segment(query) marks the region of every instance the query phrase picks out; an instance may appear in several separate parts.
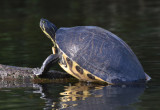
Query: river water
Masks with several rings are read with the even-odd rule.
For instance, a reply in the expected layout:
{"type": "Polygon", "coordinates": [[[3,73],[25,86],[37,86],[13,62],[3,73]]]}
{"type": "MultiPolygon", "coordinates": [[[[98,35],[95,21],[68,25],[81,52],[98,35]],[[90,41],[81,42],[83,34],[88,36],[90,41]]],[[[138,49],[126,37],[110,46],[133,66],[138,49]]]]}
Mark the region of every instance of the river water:
{"type": "MultiPolygon", "coordinates": [[[[85,0],[76,1],[72,0],[49,0],[45,1],[39,0],[1,0],[0,3],[0,63],[8,65],[32,67],[39,67],[47,56],[52,53],[51,49],[52,45],[51,41],[45,36],[39,27],[39,22],[41,18],[46,18],[54,23],[58,27],[70,27],[80,25],[94,25],[102,27],[114,33],[124,40],[132,49],[135,53],[143,66],[146,73],[153,78],[146,85],[120,86],[103,86],[90,84],[76,83],[45,83],[41,84],[37,83],[23,82],[5,81],[0,83],[0,110],[16,110],[27,109],[38,110],[43,109],[48,110],[48,109],[89,110],[152,110],[160,110],[160,33],[160,0],[85,0]]],[[[62,71],[58,65],[56,65],[52,68],[57,70],[62,71]]]]}

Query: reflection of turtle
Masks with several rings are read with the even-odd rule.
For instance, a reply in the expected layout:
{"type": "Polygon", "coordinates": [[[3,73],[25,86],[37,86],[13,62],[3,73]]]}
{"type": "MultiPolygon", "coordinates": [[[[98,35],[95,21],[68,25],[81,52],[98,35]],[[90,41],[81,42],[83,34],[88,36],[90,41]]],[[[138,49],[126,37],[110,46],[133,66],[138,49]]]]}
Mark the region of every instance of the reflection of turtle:
{"type": "Polygon", "coordinates": [[[93,26],[80,26],[68,28],[61,28],[57,29],[57,27],[46,19],[41,19],[40,24],[40,26],[42,30],[47,36],[47,37],[51,39],[54,45],[52,49],[54,53],[50,55],[44,62],[41,68],[38,72],[35,72],[36,75],[45,75],[45,74],[49,69],[49,68],[54,62],[58,61],[60,66],[68,73],[82,81],[86,81],[95,82],[99,81],[102,82],[106,82],[110,84],[115,83],[124,83],[141,81],[145,81],[149,77],[144,71],[140,63],[135,55],[126,43],[112,33],[106,30],[99,27],[93,26]]]}
{"type": "Polygon", "coordinates": [[[76,83],[69,84],[60,84],[50,83],[48,84],[44,83],[40,84],[36,84],[36,91],[33,92],[36,93],[41,93],[41,99],[44,99],[46,106],[45,104],[45,109],[60,109],[73,110],[125,110],[123,109],[132,110],[136,110],[137,106],[133,106],[133,104],[138,103],[140,99],[139,100],[139,96],[144,96],[142,95],[146,87],[145,84],[141,84],[137,85],[138,84],[132,85],[114,85],[102,86],[98,84],[91,84],[80,82],[76,83]]]}

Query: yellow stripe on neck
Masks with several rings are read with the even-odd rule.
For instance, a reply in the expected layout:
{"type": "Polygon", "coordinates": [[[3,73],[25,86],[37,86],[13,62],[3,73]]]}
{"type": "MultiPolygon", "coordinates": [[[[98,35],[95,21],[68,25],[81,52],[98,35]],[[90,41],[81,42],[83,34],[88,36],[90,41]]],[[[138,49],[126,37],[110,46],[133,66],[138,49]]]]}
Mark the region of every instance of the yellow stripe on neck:
{"type": "Polygon", "coordinates": [[[50,39],[49,37],[54,45],[54,48],[56,45],[55,41],[53,39],[46,31],[43,24],[43,29],[42,29],[43,31],[47,36],[50,39]],[[44,29],[44,30],[43,29],[44,29]]]}

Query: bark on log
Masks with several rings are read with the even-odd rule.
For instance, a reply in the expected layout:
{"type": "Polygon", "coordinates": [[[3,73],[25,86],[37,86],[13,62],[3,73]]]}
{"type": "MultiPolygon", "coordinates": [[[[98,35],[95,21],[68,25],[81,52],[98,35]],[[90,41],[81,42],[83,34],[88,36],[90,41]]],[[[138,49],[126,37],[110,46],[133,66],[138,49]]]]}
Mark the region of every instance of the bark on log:
{"type": "MultiPolygon", "coordinates": [[[[18,80],[32,80],[37,79],[37,75],[36,77],[33,73],[35,69],[36,68],[21,67],[12,66],[4,65],[0,64],[0,79],[3,80],[8,80],[6,79],[11,80],[15,79],[18,80]]],[[[48,72],[43,76],[41,78],[57,79],[60,79],[71,78],[73,77],[68,74],[63,72],[52,70],[48,72]]]]}

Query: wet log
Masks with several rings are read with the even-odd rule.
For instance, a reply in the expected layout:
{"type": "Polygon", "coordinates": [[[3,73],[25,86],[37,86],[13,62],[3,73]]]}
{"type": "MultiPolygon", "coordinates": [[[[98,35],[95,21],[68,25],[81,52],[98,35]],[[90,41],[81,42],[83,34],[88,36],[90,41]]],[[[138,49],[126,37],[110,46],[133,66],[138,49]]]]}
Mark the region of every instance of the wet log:
{"type": "MultiPolygon", "coordinates": [[[[38,69],[36,68],[20,67],[12,66],[4,65],[0,64],[0,80],[21,80],[29,82],[27,81],[31,80],[35,80],[36,78],[36,80],[40,77],[38,77],[35,75],[34,74],[35,69],[38,69]]],[[[39,78],[43,79],[41,78],[46,79],[60,79],[71,78],[73,77],[68,74],[67,73],[53,70],[52,70],[48,72],[44,75],[39,78]]]]}

